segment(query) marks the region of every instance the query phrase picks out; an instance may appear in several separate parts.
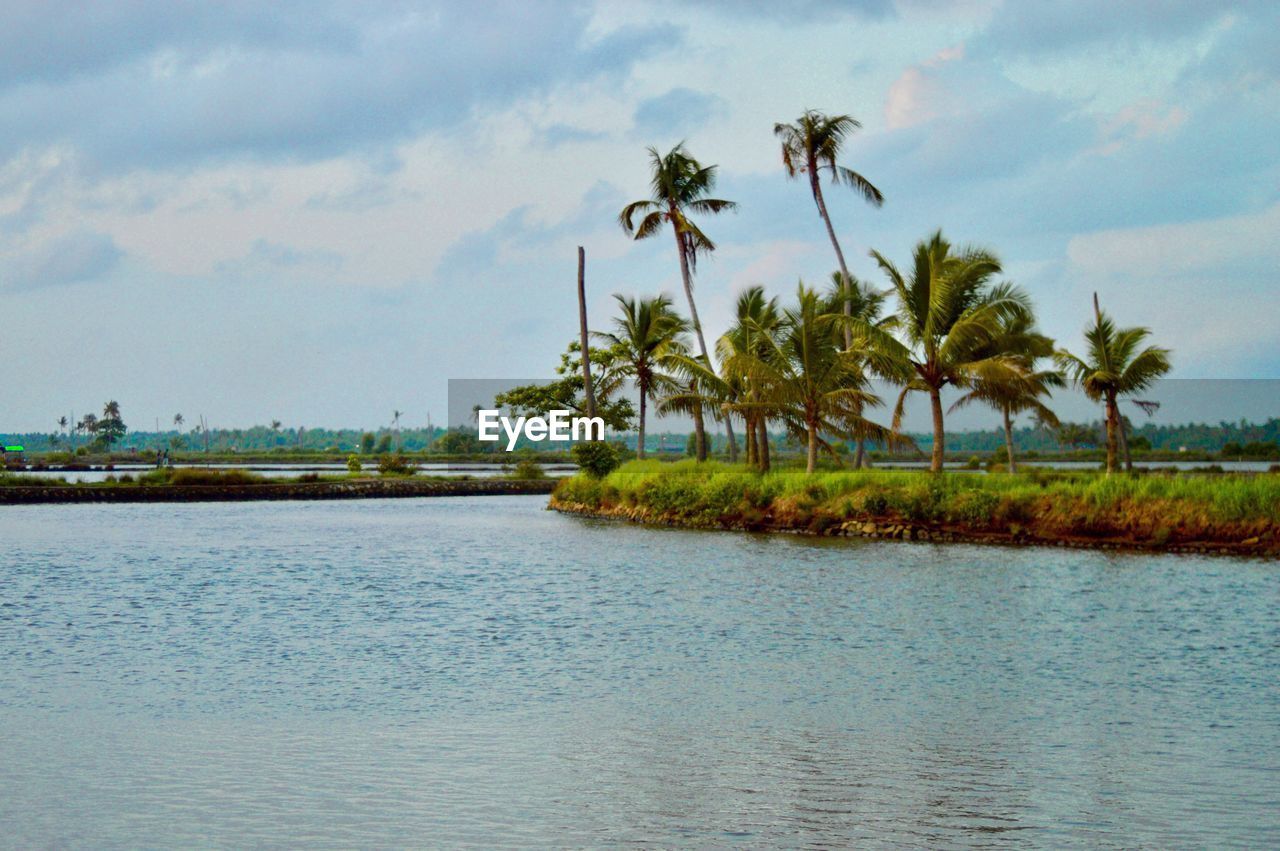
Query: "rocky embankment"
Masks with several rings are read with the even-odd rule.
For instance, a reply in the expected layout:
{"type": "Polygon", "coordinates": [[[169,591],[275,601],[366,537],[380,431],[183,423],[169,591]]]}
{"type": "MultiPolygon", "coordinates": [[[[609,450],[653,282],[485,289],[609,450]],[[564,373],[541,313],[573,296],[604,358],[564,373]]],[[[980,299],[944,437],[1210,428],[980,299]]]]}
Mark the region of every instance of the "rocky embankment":
{"type": "Polygon", "coordinates": [[[497,480],[387,479],[332,482],[305,482],[193,485],[94,485],[10,486],[0,487],[0,504],[143,502],[185,502],[283,500],[312,500],[451,496],[550,494],[556,484],[554,479],[530,480],[497,480]]]}
{"type": "Polygon", "coordinates": [[[782,533],[906,541],[1019,545],[1072,548],[1280,557],[1280,532],[1274,529],[1260,530],[1254,525],[1242,526],[1220,525],[1204,529],[1202,535],[1161,542],[1121,535],[1096,534],[1090,535],[1039,532],[1032,522],[1009,529],[994,529],[959,523],[921,523],[892,518],[870,518],[802,525],[772,521],[746,523],[713,519],[699,520],[656,513],[643,508],[618,506],[603,508],[564,501],[553,496],[550,503],[552,510],[589,517],[680,528],[782,533]]]}

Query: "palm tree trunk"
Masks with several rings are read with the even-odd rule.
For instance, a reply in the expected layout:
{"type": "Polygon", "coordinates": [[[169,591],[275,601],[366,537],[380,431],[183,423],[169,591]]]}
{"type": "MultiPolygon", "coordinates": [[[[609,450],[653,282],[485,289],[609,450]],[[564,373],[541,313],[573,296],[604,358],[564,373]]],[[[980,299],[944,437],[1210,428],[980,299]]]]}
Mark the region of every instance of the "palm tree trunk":
{"type": "Polygon", "coordinates": [[[636,459],[643,460],[645,457],[646,407],[648,391],[648,387],[642,386],[640,390],[638,428],[637,451],[636,459]]]}
{"type": "Polygon", "coordinates": [[[700,406],[695,405],[692,415],[695,429],[695,456],[697,460],[701,462],[707,460],[708,450],[708,439],[706,434],[703,413],[700,406]]]}
{"type": "Polygon", "coordinates": [[[747,466],[753,466],[758,458],[757,441],[754,418],[749,414],[745,416],[745,431],[744,438],[747,466]]]}
{"type": "Polygon", "coordinates": [[[758,439],[758,450],[760,468],[762,472],[769,472],[771,465],[770,452],[768,440],[767,422],[767,418],[763,416],[757,419],[758,439]]]}
{"type": "Polygon", "coordinates": [[[811,474],[815,472],[817,458],[818,440],[817,427],[815,422],[811,422],[807,423],[808,437],[807,466],[807,473],[811,474]]]}
{"type": "Polygon", "coordinates": [[[936,473],[942,472],[945,454],[945,438],[943,412],[939,388],[930,388],[929,393],[930,397],[934,434],[931,463],[931,472],[936,473]]]}
{"type": "Polygon", "coordinates": [[[1118,410],[1114,396],[1109,394],[1106,398],[1106,442],[1107,446],[1106,463],[1106,470],[1108,477],[1115,470],[1117,450],[1117,432],[1118,410]]]}
{"type": "Polygon", "coordinates": [[[1008,408],[1002,410],[1007,451],[1008,461],[1008,469],[1011,474],[1017,472],[1014,441],[1010,414],[1008,408]]]}
{"type": "MultiPolygon", "coordinates": [[[[689,307],[691,320],[699,347],[700,355],[709,370],[711,366],[692,290],[692,279],[683,238],[673,218],[672,224],[679,259],[683,285],[689,307]]],[[[702,413],[696,408],[693,415],[695,430],[698,461],[705,461],[707,456],[707,444],[702,413]]]]}
{"type": "MultiPolygon", "coordinates": [[[[818,177],[816,161],[811,157],[808,163],[811,190],[820,215],[825,225],[830,240],[836,255],[842,278],[842,285],[845,290],[844,313],[846,317],[851,316],[852,306],[848,291],[852,284],[852,279],[826,207],[818,177]]],[[[846,351],[852,347],[851,330],[846,327],[844,331],[844,339],[846,351]]]]}

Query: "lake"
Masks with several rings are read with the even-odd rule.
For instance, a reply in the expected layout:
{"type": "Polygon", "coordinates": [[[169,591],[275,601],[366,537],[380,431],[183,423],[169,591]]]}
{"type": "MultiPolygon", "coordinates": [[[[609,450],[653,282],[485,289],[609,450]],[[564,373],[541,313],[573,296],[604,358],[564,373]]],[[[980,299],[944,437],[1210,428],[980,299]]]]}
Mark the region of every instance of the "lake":
{"type": "Polygon", "coordinates": [[[988,847],[1276,847],[1280,841],[1280,566],[1273,562],[649,529],[551,514],[541,496],[323,502],[11,506],[0,508],[0,846],[57,848],[645,845],[988,847]]]}

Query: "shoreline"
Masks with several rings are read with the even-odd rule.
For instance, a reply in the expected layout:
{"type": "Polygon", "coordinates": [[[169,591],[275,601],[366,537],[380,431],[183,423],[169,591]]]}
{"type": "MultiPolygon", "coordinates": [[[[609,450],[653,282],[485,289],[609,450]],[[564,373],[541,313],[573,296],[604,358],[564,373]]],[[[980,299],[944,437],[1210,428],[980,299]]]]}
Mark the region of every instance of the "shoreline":
{"type": "Polygon", "coordinates": [[[1064,535],[1060,533],[1041,533],[1030,524],[1013,531],[978,527],[960,522],[935,522],[909,521],[888,516],[856,518],[819,528],[809,524],[761,521],[747,522],[718,519],[698,520],[670,513],[659,513],[642,508],[619,506],[605,508],[560,500],[553,494],[548,505],[549,510],[593,519],[632,523],[637,525],[703,531],[742,532],[760,534],[788,534],[815,537],[838,537],[940,544],[957,543],[1002,546],[1033,546],[1051,549],[1067,548],[1112,551],[1214,555],[1271,558],[1280,558],[1280,541],[1268,541],[1257,535],[1241,539],[1205,539],[1162,543],[1121,535],[1064,535]]]}
{"type": "Polygon", "coordinates": [[[95,503],[204,502],[352,499],[503,495],[549,495],[557,484],[556,478],[530,480],[490,479],[451,480],[443,479],[417,480],[407,479],[324,482],[302,482],[196,485],[135,485],[106,487],[90,485],[10,486],[0,487],[0,505],[95,503]]]}

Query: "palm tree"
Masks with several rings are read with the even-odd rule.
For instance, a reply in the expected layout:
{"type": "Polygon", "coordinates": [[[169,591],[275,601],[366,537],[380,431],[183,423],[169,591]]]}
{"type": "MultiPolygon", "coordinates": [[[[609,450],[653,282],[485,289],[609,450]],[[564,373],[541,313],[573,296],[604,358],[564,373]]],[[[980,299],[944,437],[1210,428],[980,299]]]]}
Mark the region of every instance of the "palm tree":
{"type": "Polygon", "coordinates": [[[1104,403],[1107,441],[1107,474],[1111,474],[1116,466],[1117,442],[1125,440],[1117,399],[1143,390],[1171,369],[1168,349],[1152,346],[1138,350],[1151,331],[1146,327],[1117,328],[1111,318],[1100,310],[1096,293],[1094,297],[1094,323],[1085,329],[1086,356],[1080,357],[1061,349],[1053,355],[1058,364],[1077,386],[1081,387],[1089,399],[1104,403]]]}
{"type": "MultiPolygon", "coordinates": [[[[61,433],[66,434],[69,421],[66,415],[62,415],[57,422],[61,433]]],[[[70,445],[70,440],[68,434],[68,445],[70,445]]]]}
{"type": "MultiPolygon", "coordinates": [[[[852,347],[852,328],[866,325],[883,327],[887,321],[880,318],[888,293],[875,290],[865,285],[856,278],[837,271],[831,277],[831,288],[828,295],[828,311],[833,312],[843,311],[846,320],[844,334],[846,350],[852,347]]],[[[855,453],[854,464],[855,470],[869,465],[866,453],[866,435],[855,432],[855,453]]]]}
{"type": "Polygon", "coordinates": [[[1041,400],[1051,395],[1051,389],[1065,385],[1064,377],[1057,370],[1036,370],[1036,361],[1053,355],[1053,340],[1036,331],[1031,317],[1025,314],[1006,323],[994,345],[995,350],[1007,352],[1019,368],[1019,374],[977,379],[968,392],[950,406],[949,413],[975,402],[986,404],[1002,414],[1009,473],[1016,473],[1017,469],[1012,423],[1014,416],[1030,412],[1040,428],[1055,429],[1060,425],[1056,414],[1041,400]]]}
{"type": "Polygon", "coordinates": [[[180,413],[176,413],[173,418],[173,424],[180,434],[181,430],[184,423],[184,416],[180,413]]]}
{"type": "Polygon", "coordinates": [[[905,344],[869,323],[852,323],[905,383],[894,410],[893,427],[899,430],[906,395],[912,391],[926,392],[930,397],[933,428],[931,471],[941,473],[945,454],[945,437],[941,390],[947,384],[966,387],[976,380],[994,380],[1017,375],[1022,372],[1015,358],[999,350],[995,343],[1006,323],[1031,312],[1029,300],[1021,290],[1009,283],[991,285],[990,281],[1002,268],[993,254],[977,249],[965,249],[956,254],[939,231],[916,245],[909,279],[876,250],[871,253],[892,284],[899,305],[891,324],[905,339],[905,344]]]}
{"type": "Polygon", "coordinates": [[[670,298],[665,295],[646,300],[629,299],[619,294],[614,295],[621,309],[614,321],[615,333],[596,332],[595,336],[609,345],[618,359],[620,372],[634,378],[639,392],[639,404],[637,458],[645,458],[646,403],[660,391],[674,386],[674,381],[664,370],[669,356],[683,353],[686,348],[682,338],[689,324],[672,309],[670,298]]]}
{"type": "MultiPolygon", "coordinates": [[[[862,126],[850,115],[829,116],[814,110],[806,110],[794,124],[776,123],[773,130],[781,141],[783,164],[789,178],[807,175],[811,193],[836,255],[840,271],[851,298],[845,301],[845,315],[852,315],[852,280],[826,206],[819,177],[820,170],[826,169],[833,184],[846,184],[861,194],[867,202],[877,207],[883,204],[883,194],[860,173],[836,163],[845,139],[862,126]]],[[[852,347],[851,331],[845,330],[845,347],[852,347]]]]}
{"type": "Polygon", "coordinates": [[[735,355],[728,367],[744,376],[760,390],[761,400],[744,403],[743,407],[764,412],[781,419],[791,433],[807,441],[807,472],[814,472],[820,445],[834,455],[834,451],[822,434],[847,434],[857,427],[888,439],[888,431],[864,420],[860,411],[880,401],[866,389],[863,353],[842,348],[839,341],[840,323],[837,316],[825,311],[822,298],[815,291],[800,284],[797,293],[798,305],[784,311],[778,335],[762,337],[763,356],[747,353],[735,355]]]}
{"type": "MultiPolygon", "coordinates": [[[[760,358],[766,356],[771,349],[770,342],[779,331],[782,321],[777,298],[766,299],[763,287],[753,286],[741,293],[737,301],[735,325],[718,341],[717,348],[721,361],[727,365],[731,360],[745,356],[760,358]]],[[[763,388],[745,376],[735,376],[742,389],[742,400],[747,403],[742,409],[746,424],[747,464],[755,463],[762,471],[768,471],[770,464],[770,454],[768,442],[768,416],[763,404],[763,388]]]]}
{"type": "MultiPolygon", "coordinates": [[[[699,353],[708,368],[712,369],[693,294],[693,276],[699,255],[714,251],[715,245],[690,218],[689,214],[716,214],[737,207],[734,202],[708,197],[715,185],[717,166],[703,166],[686,151],[681,142],[663,156],[655,147],[648,148],[651,164],[651,197],[628,204],[619,214],[619,223],[628,236],[641,240],[658,234],[664,224],[670,224],[676,244],[683,286],[689,307],[691,322],[699,347],[699,353]]],[[[701,412],[694,413],[698,460],[705,460],[707,452],[705,429],[701,412]]],[[[726,430],[732,455],[736,446],[730,420],[726,420],[726,430]]]]}

